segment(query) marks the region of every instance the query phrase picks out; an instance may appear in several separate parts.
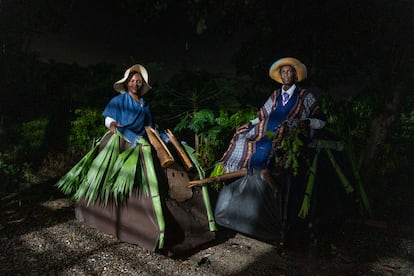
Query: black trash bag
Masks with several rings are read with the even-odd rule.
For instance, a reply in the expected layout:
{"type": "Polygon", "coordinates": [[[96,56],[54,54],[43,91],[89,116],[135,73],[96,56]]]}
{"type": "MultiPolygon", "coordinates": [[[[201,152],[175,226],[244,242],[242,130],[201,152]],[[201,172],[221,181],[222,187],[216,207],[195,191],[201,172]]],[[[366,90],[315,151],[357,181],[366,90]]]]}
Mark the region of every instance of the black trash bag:
{"type": "Polygon", "coordinates": [[[278,199],[270,187],[265,181],[261,179],[260,171],[254,171],[253,174],[242,177],[229,184],[224,186],[219,192],[215,209],[215,219],[217,224],[222,226],[247,235],[257,239],[272,242],[279,241],[281,236],[281,228],[282,222],[278,199]]]}

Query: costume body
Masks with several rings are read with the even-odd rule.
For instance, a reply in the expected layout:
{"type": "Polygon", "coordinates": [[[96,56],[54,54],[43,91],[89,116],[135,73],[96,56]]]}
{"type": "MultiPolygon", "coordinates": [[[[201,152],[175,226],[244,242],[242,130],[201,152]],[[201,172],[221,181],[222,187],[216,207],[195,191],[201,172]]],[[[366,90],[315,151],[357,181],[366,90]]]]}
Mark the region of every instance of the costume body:
{"type": "Polygon", "coordinates": [[[141,96],[150,90],[147,72],[143,66],[136,64],[125,71],[124,78],[114,83],[114,89],[120,93],[109,101],[102,114],[105,118],[105,125],[110,129],[80,161],[56,183],[56,186],[66,194],[72,196],[77,202],[75,210],[76,218],[88,225],[109,234],[116,236],[119,240],[139,245],[153,251],[159,250],[169,254],[179,254],[214,239],[216,228],[206,186],[190,188],[186,186],[190,176],[195,177],[197,171],[202,178],[202,170],[191,147],[183,146],[192,163],[192,171],[183,171],[179,162],[174,161],[165,168],[160,162],[157,150],[151,142],[149,127],[153,127],[153,121],[149,106],[142,97],[139,104],[129,93],[136,93],[141,96]],[[140,80],[134,72],[138,72],[142,78],[140,91],[134,91],[134,86],[128,94],[125,84],[131,82],[138,84],[140,80]]]}
{"type": "Polygon", "coordinates": [[[247,168],[249,173],[229,184],[222,187],[219,193],[215,210],[215,217],[217,224],[264,240],[271,241],[284,240],[286,234],[287,214],[288,210],[293,213],[297,211],[295,206],[293,211],[286,209],[282,204],[285,199],[281,200],[280,196],[289,196],[289,202],[293,201],[293,197],[303,198],[303,191],[298,187],[299,192],[292,192],[293,196],[288,193],[283,192],[290,184],[284,182],[283,191],[279,191],[279,196],[275,194],[268,184],[261,175],[261,170],[269,167],[274,155],[274,142],[277,137],[281,137],[290,127],[294,127],[300,120],[308,119],[318,121],[324,121],[324,117],[314,96],[307,90],[295,87],[289,101],[282,105],[282,89],[274,90],[269,98],[261,108],[258,115],[258,124],[252,125],[243,132],[243,127],[233,137],[229,147],[218,164],[223,166],[226,172],[236,171],[242,168],[247,168]]]}
{"type": "Polygon", "coordinates": [[[119,127],[118,130],[128,141],[134,144],[138,138],[143,137],[145,133],[145,126],[152,126],[152,117],[149,106],[143,99],[141,99],[142,103],[141,105],[136,102],[128,93],[123,93],[113,97],[108,104],[103,112],[103,116],[112,118],[119,123],[123,127],[119,127]]]}
{"type": "Polygon", "coordinates": [[[288,102],[284,105],[282,104],[281,89],[275,90],[260,109],[258,115],[259,123],[251,126],[245,130],[237,131],[233,137],[227,150],[219,161],[223,165],[226,172],[232,172],[244,168],[265,168],[268,164],[270,158],[272,154],[272,142],[277,135],[282,135],[284,130],[281,124],[285,122],[292,124],[300,120],[311,118],[322,119],[319,105],[313,95],[308,90],[296,87],[288,102]]]}

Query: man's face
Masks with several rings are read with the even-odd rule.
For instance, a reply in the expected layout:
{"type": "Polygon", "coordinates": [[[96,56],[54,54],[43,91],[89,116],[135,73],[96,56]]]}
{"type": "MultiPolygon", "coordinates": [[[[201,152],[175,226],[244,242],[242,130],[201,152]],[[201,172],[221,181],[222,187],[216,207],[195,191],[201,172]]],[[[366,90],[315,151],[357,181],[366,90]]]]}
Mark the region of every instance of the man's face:
{"type": "Polygon", "coordinates": [[[283,84],[284,85],[292,85],[295,83],[296,77],[296,73],[295,68],[289,65],[285,65],[280,68],[280,73],[283,84]]]}
{"type": "Polygon", "coordinates": [[[133,76],[127,84],[128,91],[132,93],[137,94],[140,90],[142,86],[142,79],[140,75],[140,74],[137,73],[133,75],[133,76]]]}

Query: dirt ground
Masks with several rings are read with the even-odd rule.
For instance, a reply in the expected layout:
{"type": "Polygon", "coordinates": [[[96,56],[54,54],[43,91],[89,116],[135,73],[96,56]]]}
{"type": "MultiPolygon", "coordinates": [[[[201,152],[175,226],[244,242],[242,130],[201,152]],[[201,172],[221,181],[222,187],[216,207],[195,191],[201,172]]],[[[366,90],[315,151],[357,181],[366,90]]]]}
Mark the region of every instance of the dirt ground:
{"type": "Polygon", "coordinates": [[[376,219],[366,220],[349,218],[339,227],[325,231],[316,244],[300,243],[288,246],[269,244],[223,228],[218,231],[216,240],[199,248],[185,256],[170,258],[159,253],[149,251],[138,246],[121,242],[113,237],[86,226],[75,219],[73,202],[55,191],[50,183],[41,183],[29,190],[18,193],[1,194],[0,245],[0,275],[7,275],[414,275],[414,221],[412,217],[414,209],[412,203],[395,204],[396,210],[390,210],[390,214],[400,214],[396,216],[386,216],[376,219]]]}

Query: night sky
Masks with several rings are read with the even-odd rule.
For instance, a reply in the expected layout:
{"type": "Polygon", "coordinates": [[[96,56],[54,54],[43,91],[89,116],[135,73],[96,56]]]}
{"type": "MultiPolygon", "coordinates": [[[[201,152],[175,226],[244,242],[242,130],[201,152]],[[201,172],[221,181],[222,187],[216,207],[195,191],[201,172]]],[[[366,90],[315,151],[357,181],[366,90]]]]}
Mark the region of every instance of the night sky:
{"type": "Polygon", "coordinates": [[[237,48],[238,40],[236,36],[229,39],[225,36],[206,34],[200,36],[195,33],[195,27],[188,22],[188,17],[182,9],[173,7],[165,12],[162,17],[144,23],[143,19],[131,14],[122,13],[115,1],[94,1],[76,1],[66,23],[62,29],[57,32],[51,32],[41,35],[33,40],[31,49],[39,54],[40,58],[45,61],[53,59],[59,62],[76,63],[83,65],[98,63],[130,64],[131,61],[145,63],[162,61],[165,70],[174,70],[178,67],[184,66],[193,68],[216,69],[225,70],[231,68],[230,57],[237,48]]]}
{"type": "MultiPolygon", "coordinates": [[[[334,1],[318,0],[302,2],[298,0],[284,1],[249,0],[243,1],[190,1],[191,5],[183,1],[174,1],[158,0],[153,2],[124,0],[120,1],[98,0],[63,0],[52,4],[47,0],[19,1],[5,0],[0,2],[0,15],[10,17],[0,23],[0,30],[8,32],[15,27],[12,25],[30,24],[34,17],[52,18],[50,22],[62,20],[62,24],[54,28],[34,27],[30,36],[29,49],[37,53],[40,59],[44,61],[54,60],[58,62],[73,63],[85,65],[103,62],[125,66],[138,62],[144,64],[154,63],[161,66],[165,72],[173,72],[180,68],[215,70],[223,71],[248,68],[249,73],[255,70],[262,75],[275,59],[285,56],[295,56],[302,60],[310,69],[312,73],[319,72],[332,73],[332,78],[359,71],[360,63],[368,71],[374,68],[389,66],[396,58],[413,58],[411,57],[399,57],[399,53],[406,50],[406,45],[414,44],[413,35],[414,27],[413,0],[398,0],[390,2],[385,0],[357,1],[334,1]],[[197,14],[197,10],[191,10],[198,5],[205,5],[207,28],[204,32],[197,34],[195,23],[189,20],[204,18],[197,14]],[[168,7],[164,10],[156,12],[154,17],[147,17],[159,3],[168,3],[168,7]],[[21,10],[14,15],[10,11],[19,6],[21,10]],[[238,65],[234,61],[234,53],[238,54],[238,65]]],[[[25,28],[16,28],[16,34],[26,32],[25,28]]],[[[347,83],[349,77],[337,80],[347,83]]]]}

